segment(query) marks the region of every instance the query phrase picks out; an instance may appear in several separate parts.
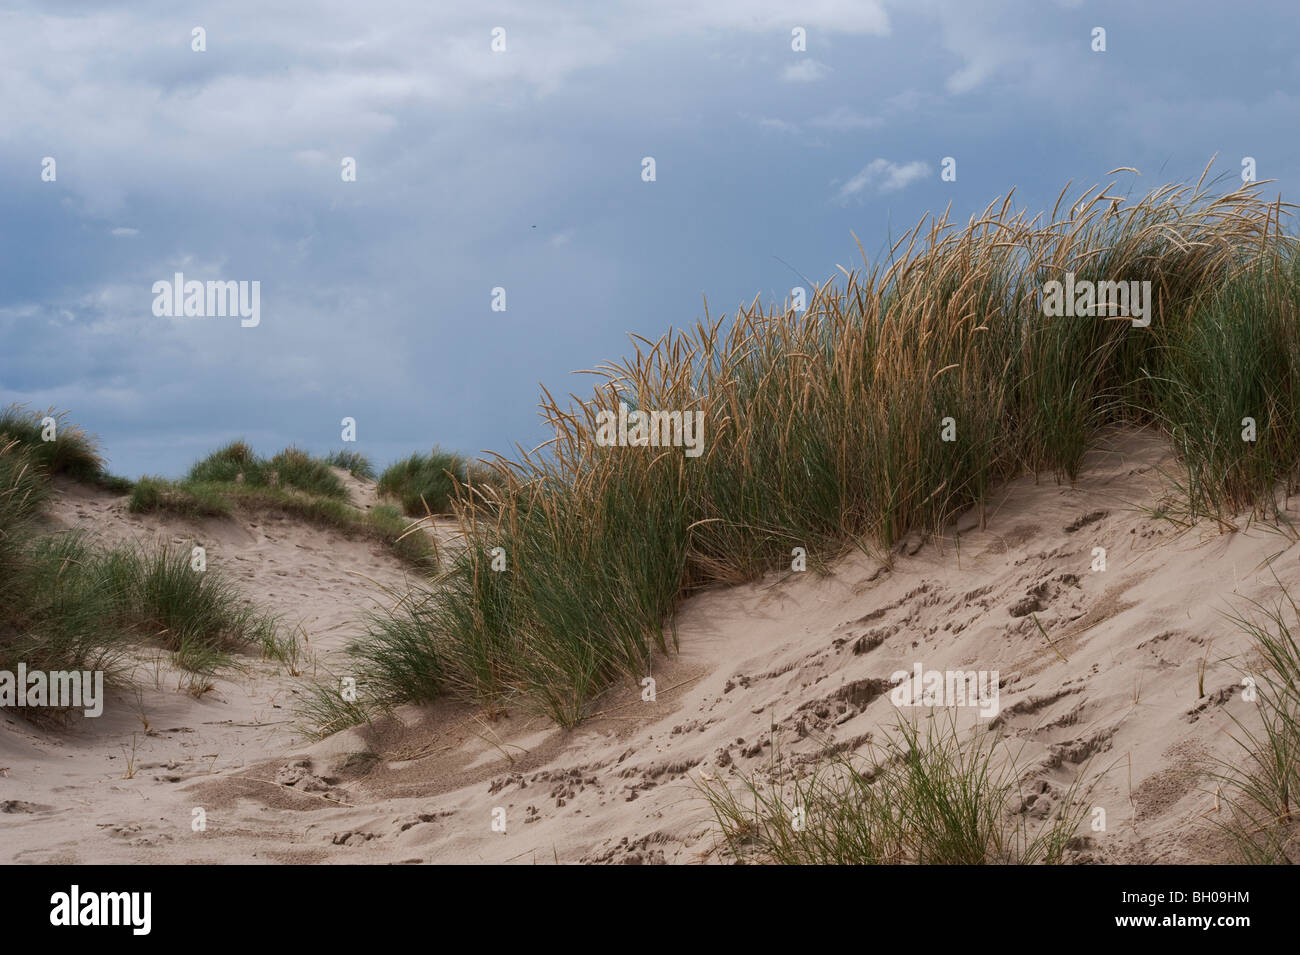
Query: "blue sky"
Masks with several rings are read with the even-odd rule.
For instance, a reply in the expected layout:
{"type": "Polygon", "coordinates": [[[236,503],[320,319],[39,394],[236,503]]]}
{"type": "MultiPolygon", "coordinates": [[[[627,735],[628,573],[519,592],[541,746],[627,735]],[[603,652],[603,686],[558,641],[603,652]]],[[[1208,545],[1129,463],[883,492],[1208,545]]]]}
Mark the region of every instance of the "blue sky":
{"type": "Polygon", "coordinates": [[[1047,0],[873,0],[448,3],[440,2],[43,2],[0,7],[0,402],[58,407],[99,436],[115,473],[179,475],[194,459],[238,436],[267,454],[293,443],[319,453],[340,446],[340,418],[358,420],[358,449],[380,464],[434,444],[467,452],[540,444],[539,382],[558,395],[589,392],[590,378],[570,374],[627,353],[629,331],[652,338],[710,312],[732,314],[739,302],[783,300],[792,288],[861,264],[854,233],[872,257],[929,209],[965,219],[1014,186],[1018,206],[1049,210],[1067,179],[1081,190],[1120,165],[1142,170],[1119,185],[1138,194],[1171,180],[1195,180],[1213,153],[1229,187],[1250,155],[1269,194],[1295,198],[1300,77],[1295,3],[1090,3],[1047,0]],[[233,318],[175,319],[154,316],[152,285],[182,270],[187,279],[261,281],[261,325],[245,329],[233,318]],[[942,157],[957,159],[957,181],[940,181],[942,157]],[[357,182],[341,181],[342,157],[357,159],[357,182]],[[656,182],[641,181],[642,157],[656,158],[656,182]],[[1091,51],[1091,30],[1105,27],[1107,52],[1091,51]],[[791,50],[792,28],[806,29],[807,51],[791,50]],[[496,286],[507,289],[507,311],[490,310],[496,286]],[[506,52],[491,52],[494,27],[505,28],[506,52]],[[191,50],[193,28],[206,30],[206,52],[191,50]],[[56,159],[56,181],[41,180],[45,156],[56,159]]]}

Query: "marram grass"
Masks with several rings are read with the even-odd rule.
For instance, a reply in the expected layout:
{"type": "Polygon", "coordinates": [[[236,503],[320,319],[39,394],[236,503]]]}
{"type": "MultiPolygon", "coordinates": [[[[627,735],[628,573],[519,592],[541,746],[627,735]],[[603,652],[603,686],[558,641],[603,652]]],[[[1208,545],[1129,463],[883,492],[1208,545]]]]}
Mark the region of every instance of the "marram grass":
{"type": "Polygon", "coordinates": [[[50,409],[44,412],[33,411],[21,405],[12,405],[0,411],[0,442],[12,442],[26,450],[32,463],[48,475],[62,475],[118,492],[130,491],[131,482],[106,472],[94,438],[79,427],[66,422],[67,413],[50,409]]]}
{"type": "Polygon", "coordinates": [[[1214,822],[1230,839],[1241,862],[1249,864],[1294,864],[1300,860],[1300,627],[1300,608],[1285,587],[1281,599],[1272,607],[1254,601],[1246,612],[1231,614],[1232,621],[1251,638],[1255,666],[1249,670],[1243,667],[1243,681],[1236,691],[1255,706],[1259,719],[1235,720],[1236,728],[1230,734],[1239,749],[1210,776],[1215,786],[1216,806],[1221,795],[1226,809],[1214,822]]]}
{"type": "Polygon", "coordinates": [[[948,710],[949,719],[927,720],[925,729],[902,720],[881,741],[870,743],[864,756],[836,755],[808,775],[783,764],[779,754],[763,774],[741,779],[738,789],[724,779],[701,779],[697,785],[716,818],[727,849],[737,861],[762,864],[825,865],[924,865],[1061,864],[1089,809],[1081,773],[1043,820],[1031,819],[1014,755],[997,731],[980,726],[961,733],[948,710]]]}
{"type": "Polygon", "coordinates": [[[649,654],[668,645],[673,608],[683,596],[715,582],[740,582],[788,565],[794,546],[826,561],[852,546],[888,548],[909,531],[941,529],[966,508],[983,509],[995,487],[1028,470],[1072,480],[1102,428],[1151,425],[1165,431],[1180,454],[1192,508],[1222,520],[1246,508],[1267,515],[1295,485],[1300,449],[1300,274],[1294,238],[1282,232],[1285,205],[1262,200],[1259,183],[1211,195],[1202,177],[1195,185],[1167,185],[1132,203],[1100,186],[1031,219],[1004,198],[964,224],[928,216],[896,243],[885,259],[816,289],[805,312],[750,304],[731,320],[709,317],[653,341],[637,338],[634,356],[596,369],[594,394],[562,403],[545,391],[541,408],[555,435],[543,448],[496,464],[503,488],[457,499],[464,549],[437,580],[356,648],[358,669],[378,668],[376,699],[426,698],[430,684],[471,699],[524,702],[571,726],[612,680],[644,676],[649,654]],[[602,446],[595,441],[597,416],[624,401],[638,408],[703,413],[704,453],[690,458],[679,448],[602,446]],[[1151,283],[1149,326],[1100,315],[1048,318],[1042,307],[1044,284],[1072,273],[1078,280],[1151,283]],[[405,676],[378,665],[396,648],[417,672],[405,676]],[[1242,440],[1247,418],[1255,422],[1256,440],[1242,440]]]}
{"type": "Polygon", "coordinates": [[[467,485],[496,483],[496,472],[454,453],[441,450],[435,447],[430,454],[416,453],[389,466],[378,479],[377,488],[379,495],[398,502],[405,513],[418,518],[430,514],[448,514],[452,512],[459,489],[467,485]]]}
{"type": "Polygon", "coordinates": [[[378,507],[364,513],[348,503],[348,491],[331,468],[340,467],[362,476],[374,473],[369,461],[354,452],[337,452],[326,458],[318,458],[291,447],[267,459],[257,455],[246,443],[236,440],[195,463],[182,481],[153,477],[143,477],[132,487],[129,508],[134,513],[167,512],[192,518],[229,517],[237,511],[248,513],[279,512],[295,516],[315,526],[333,529],[347,535],[368,537],[386,544],[396,556],[424,570],[436,565],[436,550],[425,533],[411,533],[411,524],[390,507],[378,507]]]}
{"type": "Polygon", "coordinates": [[[1164,186],[1134,204],[1097,186],[1067,204],[1064,190],[1049,218],[1012,211],[1009,195],[963,225],[929,216],[897,242],[886,260],[817,289],[804,313],[750,304],[729,321],[710,317],[652,342],[638,337],[632,358],[595,369],[595,394],[561,403],[545,392],[541,408],[555,435],[542,449],[495,464],[500,488],[460,495],[453,504],[466,546],[424,593],[414,594],[353,649],[374,703],[428,698],[435,689],[475,700],[526,703],[571,726],[612,680],[644,676],[649,655],[672,642],[664,627],[681,597],[715,582],[737,583],[788,565],[795,546],[824,561],[854,546],[888,548],[910,530],[939,530],[967,507],[983,508],[993,488],[1027,470],[1072,480],[1101,429],[1118,425],[1160,427],[1180,452],[1192,508],[1222,518],[1246,508],[1267,514],[1294,485],[1300,460],[1300,269],[1294,240],[1280,229],[1285,206],[1260,199],[1258,184],[1211,196],[1202,179],[1194,186],[1164,186]],[[595,441],[597,415],[622,401],[639,408],[702,412],[705,424],[704,454],[690,459],[679,448],[602,446],[595,441]],[[1150,281],[1150,326],[1098,316],[1048,318],[1041,307],[1044,284],[1068,273],[1090,281],[1150,281]],[[1258,440],[1241,440],[1243,417],[1257,421],[1258,440]],[[947,418],[956,440],[941,440],[947,418]]]}
{"type": "MultiPolygon", "coordinates": [[[[169,651],[194,692],[202,693],[217,668],[231,664],[230,652],[254,644],[284,656],[293,637],[281,635],[277,620],[246,602],[230,578],[216,567],[200,573],[191,568],[189,551],[164,545],[103,547],[78,532],[42,533],[38,520],[48,497],[51,472],[94,478],[94,472],[79,473],[67,465],[69,451],[58,452],[18,437],[0,437],[0,636],[0,669],[14,670],[19,663],[38,670],[104,670],[110,679],[126,679],[124,663],[131,647],[147,643],[169,651]]],[[[93,442],[83,437],[74,449],[83,462],[99,461],[93,442]]],[[[61,426],[65,436],[80,434],[68,426],[61,426]]]]}

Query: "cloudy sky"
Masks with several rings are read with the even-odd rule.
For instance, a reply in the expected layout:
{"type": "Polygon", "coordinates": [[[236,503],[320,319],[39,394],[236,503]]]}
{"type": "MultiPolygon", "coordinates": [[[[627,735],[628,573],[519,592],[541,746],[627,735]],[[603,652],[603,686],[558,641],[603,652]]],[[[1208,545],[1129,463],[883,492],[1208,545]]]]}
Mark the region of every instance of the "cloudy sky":
{"type": "Polygon", "coordinates": [[[655,338],[665,330],[754,299],[783,301],[792,287],[861,264],[853,233],[872,257],[929,209],[965,218],[1014,186],[1019,205],[1049,210],[1067,179],[1087,187],[1121,165],[1142,171],[1121,186],[1141,193],[1166,181],[1195,179],[1213,154],[1229,187],[1249,155],[1271,194],[1295,199],[1299,73],[1294,0],[1262,3],[1008,0],[732,0],[429,2],[103,0],[96,3],[2,2],[0,11],[0,402],[59,407],[100,437],[115,473],[176,475],[216,445],[242,435],[266,454],[292,443],[319,452],[340,446],[340,418],[357,418],[358,448],[380,464],[434,444],[467,452],[535,445],[546,437],[536,413],[540,382],[557,394],[589,391],[591,379],[570,373],[627,353],[629,331],[655,338]],[[153,315],[153,284],[181,271],[187,279],[261,282],[261,324],[247,329],[235,318],[177,319],[153,315]],[[943,157],[957,159],[957,181],[940,181],[943,157]],[[493,288],[506,289],[506,311],[491,310],[493,288]],[[356,159],[356,182],[342,179],[343,157],[356,159]],[[645,156],[656,160],[656,181],[642,181],[645,156]],[[1091,50],[1097,26],[1106,29],[1106,52],[1091,50]],[[806,51],[792,50],[793,29],[806,30],[806,51]],[[505,51],[493,52],[493,29],[504,29],[505,51]],[[206,51],[193,50],[195,28],[204,30],[206,51]]]}

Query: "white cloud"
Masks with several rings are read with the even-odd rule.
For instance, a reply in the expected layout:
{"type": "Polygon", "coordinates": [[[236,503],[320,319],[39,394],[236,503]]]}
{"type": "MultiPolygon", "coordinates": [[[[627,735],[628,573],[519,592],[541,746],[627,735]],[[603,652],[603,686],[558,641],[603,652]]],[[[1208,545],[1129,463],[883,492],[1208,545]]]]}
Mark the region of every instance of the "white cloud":
{"type": "Polygon", "coordinates": [[[134,228],[124,227],[118,227],[111,230],[111,234],[116,237],[132,237],[139,234],[139,230],[134,228]]]}
{"type": "Polygon", "coordinates": [[[869,193],[885,194],[902,190],[912,183],[930,174],[930,167],[928,163],[918,160],[902,164],[894,163],[882,158],[877,158],[844,183],[838,193],[838,197],[842,202],[854,197],[860,198],[869,193]]]}
{"type": "MultiPolygon", "coordinates": [[[[1038,77],[1054,75],[1060,62],[1082,43],[1086,46],[1088,34],[1074,35],[1068,30],[1055,29],[1044,35],[1038,22],[1042,5],[1021,0],[987,0],[977,5],[965,0],[890,0],[910,16],[920,16],[932,25],[930,33],[941,47],[956,60],[956,64],[944,81],[944,90],[953,95],[967,94],[993,79],[1015,77],[1020,85],[1033,89],[1038,77]]],[[[1069,6],[1069,2],[1058,1],[1057,6],[1069,6]]]]}
{"type": "Polygon", "coordinates": [[[811,126],[841,131],[853,129],[862,129],[873,128],[881,125],[881,120],[875,117],[864,115],[842,106],[809,121],[811,126]]]}
{"type": "Polygon", "coordinates": [[[782,80],[786,82],[806,83],[820,81],[830,72],[830,68],[816,60],[804,58],[796,63],[788,66],[782,72],[782,80]]]}

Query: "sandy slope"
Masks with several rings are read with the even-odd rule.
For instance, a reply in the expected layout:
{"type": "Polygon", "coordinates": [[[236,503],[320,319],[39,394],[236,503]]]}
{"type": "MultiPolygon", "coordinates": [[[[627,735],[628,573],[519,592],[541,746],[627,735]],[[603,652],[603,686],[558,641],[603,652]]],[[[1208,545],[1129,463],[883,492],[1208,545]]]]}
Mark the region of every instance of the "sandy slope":
{"type": "MultiPolygon", "coordinates": [[[[630,686],[608,693],[598,715],[573,732],[516,711],[490,715],[452,704],[400,713],[402,722],[306,744],[291,724],[294,680],[269,663],[249,659],[247,672],[198,700],[174,690],[175,677],[140,673],[141,693],[112,697],[104,716],[56,733],[3,717],[0,727],[0,859],[29,862],[666,862],[727,861],[697,783],[761,770],[771,762],[774,739],[789,760],[809,761],[828,740],[853,750],[899,717],[885,685],[894,670],[998,669],[1003,685],[999,720],[1016,744],[1036,815],[1045,814],[1083,765],[1105,774],[1089,801],[1107,811],[1107,831],[1088,834],[1077,861],[1216,861],[1225,849],[1210,827],[1215,787],[1203,773],[1215,758],[1234,758],[1230,714],[1249,721],[1252,708],[1235,689],[1246,640],[1222,614],[1281,594],[1273,575],[1300,592],[1299,548],[1287,537],[1258,525],[1229,535],[1207,525],[1184,532],[1142,510],[1159,503],[1167,483],[1157,469],[1172,466],[1162,445],[1147,435],[1125,435],[1091,455],[1076,487],[1022,480],[1005,489],[980,529],[977,514],[964,516],[948,541],[909,540],[885,564],[858,552],[838,562],[831,577],[792,573],[695,596],[680,608],[680,655],[657,663],[658,700],[648,704],[630,686]],[[1091,572],[1092,548],[1107,548],[1108,570],[1091,572]],[[492,809],[505,809],[506,833],[492,831],[492,809]],[[195,807],[206,812],[206,832],[190,828],[195,807]],[[122,779],[134,737],[134,778],[122,779]],[[1205,697],[1198,697],[1198,670],[1206,662],[1205,697]]],[[[210,559],[239,573],[249,595],[302,622],[313,650],[327,658],[353,633],[358,612],[403,583],[404,569],[380,548],[285,521],[204,523],[136,519],[119,500],[68,486],[55,506],[59,520],[117,538],[142,534],[205,542],[210,559]]]]}

